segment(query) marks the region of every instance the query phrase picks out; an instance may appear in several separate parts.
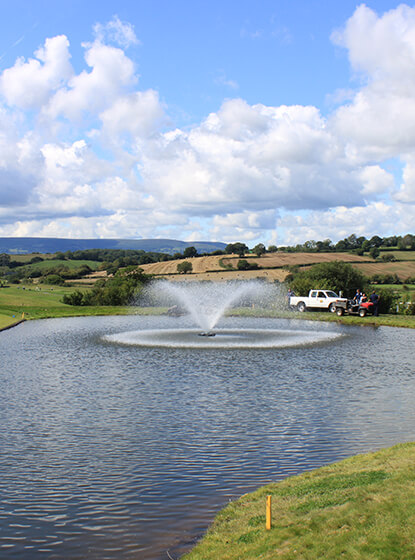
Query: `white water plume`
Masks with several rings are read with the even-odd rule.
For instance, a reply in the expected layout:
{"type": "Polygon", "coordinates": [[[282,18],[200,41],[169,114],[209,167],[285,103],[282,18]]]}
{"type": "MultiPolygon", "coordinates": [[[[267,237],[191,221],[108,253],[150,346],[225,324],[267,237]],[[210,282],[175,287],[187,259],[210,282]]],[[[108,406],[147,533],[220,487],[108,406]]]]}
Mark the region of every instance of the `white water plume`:
{"type": "Polygon", "coordinates": [[[277,286],[263,282],[251,281],[224,283],[204,282],[177,282],[159,281],[150,285],[146,292],[145,296],[151,301],[153,305],[176,306],[179,312],[185,311],[191,315],[195,324],[205,331],[211,331],[230,308],[237,306],[251,307],[257,305],[267,308],[272,304],[277,305],[281,301],[280,291],[277,286]]]}

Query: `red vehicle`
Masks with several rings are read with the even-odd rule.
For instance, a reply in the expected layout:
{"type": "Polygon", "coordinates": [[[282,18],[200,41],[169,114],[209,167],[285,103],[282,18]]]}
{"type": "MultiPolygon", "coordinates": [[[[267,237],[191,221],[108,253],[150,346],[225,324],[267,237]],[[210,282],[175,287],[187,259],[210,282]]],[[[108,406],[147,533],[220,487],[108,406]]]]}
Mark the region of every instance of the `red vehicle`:
{"type": "Polygon", "coordinates": [[[336,304],[336,313],[339,317],[345,314],[359,315],[361,317],[365,317],[369,313],[373,314],[373,310],[374,306],[372,302],[368,301],[362,301],[361,303],[357,303],[353,300],[347,300],[347,302],[339,301],[336,304]]]}

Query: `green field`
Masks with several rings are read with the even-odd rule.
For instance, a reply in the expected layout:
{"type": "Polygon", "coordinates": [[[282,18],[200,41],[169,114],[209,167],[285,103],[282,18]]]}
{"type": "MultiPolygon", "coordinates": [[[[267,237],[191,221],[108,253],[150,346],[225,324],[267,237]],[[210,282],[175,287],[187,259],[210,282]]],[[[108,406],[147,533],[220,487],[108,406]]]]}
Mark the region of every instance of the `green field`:
{"type": "Polygon", "coordinates": [[[367,455],[357,456],[323,468],[265,486],[253,493],[244,495],[220,512],[204,538],[189,554],[183,556],[181,560],[338,560],[342,558],[356,560],[407,560],[415,558],[414,526],[415,522],[415,443],[408,443],[367,455]],[[265,529],[266,495],[272,495],[272,526],[270,530],[265,529]]]}
{"type": "MultiPolygon", "coordinates": [[[[5,318],[3,326],[13,323],[20,319],[24,311],[26,319],[39,319],[46,318],[94,315],[159,314],[166,309],[159,308],[121,306],[117,307],[105,306],[90,307],[84,306],[72,306],[63,304],[61,300],[64,294],[73,292],[73,287],[40,285],[29,284],[24,286],[20,284],[0,289],[0,314],[5,318]]],[[[335,322],[345,324],[365,326],[387,326],[411,328],[415,328],[415,316],[393,315],[382,315],[378,317],[369,316],[364,318],[353,316],[344,316],[340,318],[330,313],[313,312],[305,313],[282,312],[277,309],[241,308],[231,310],[232,315],[262,317],[282,317],[293,319],[314,321],[335,322]]]]}
{"type": "Polygon", "coordinates": [[[89,266],[92,270],[96,270],[101,263],[97,261],[85,260],[54,260],[47,260],[36,263],[26,265],[19,267],[13,270],[19,271],[23,270],[25,273],[31,271],[38,270],[42,272],[42,274],[47,274],[48,271],[53,270],[59,267],[64,267],[69,270],[75,270],[80,268],[84,265],[89,266]]]}
{"type": "Polygon", "coordinates": [[[10,257],[12,261],[23,262],[29,262],[32,258],[37,257],[50,260],[54,257],[54,254],[34,253],[31,253],[27,254],[10,254],[10,257]]]}
{"type": "Polygon", "coordinates": [[[381,256],[385,254],[392,254],[397,260],[404,261],[411,261],[415,260],[415,251],[395,251],[391,250],[393,251],[381,251],[381,256]]]}
{"type": "Polygon", "coordinates": [[[0,329],[14,323],[22,318],[22,312],[26,320],[59,317],[112,315],[140,314],[160,314],[166,310],[162,308],[141,308],[129,306],[72,306],[63,304],[61,300],[64,294],[73,292],[73,287],[40,285],[15,285],[5,288],[0,288],[0,329]]]}

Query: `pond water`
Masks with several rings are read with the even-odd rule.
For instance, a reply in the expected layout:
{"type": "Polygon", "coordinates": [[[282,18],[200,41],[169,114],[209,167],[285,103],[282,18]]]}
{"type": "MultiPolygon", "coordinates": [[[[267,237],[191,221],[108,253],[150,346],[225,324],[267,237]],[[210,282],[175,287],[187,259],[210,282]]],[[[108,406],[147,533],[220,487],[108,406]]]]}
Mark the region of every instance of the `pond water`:
{"type": "Polygon", "coordinates": [[[126,559],[155,560],[180,557],[203,533],[216,512],[230,500],[261,485],[359,453],[415,439],[415,331],[389,328],[351,327],[280,320],[226,318],[221,323],[218,335],[200,345],[189,342],[178,346],[174,335],[162,333],[162,345],[148,343],[154,332],[183,330],[192,341],[189,318],[131,316],[32,321],[0,334],[0,558],[5,559],[126,559]],[[265,348],[249,341],[227,347],[225,338],[243,339],[245,329],[266,339],[265,348]],[[270,344],[271,330],[280,342],[283,335],[288,343],[270,344]],[[306,334],[298,341],[297,330],[306,334]]]}

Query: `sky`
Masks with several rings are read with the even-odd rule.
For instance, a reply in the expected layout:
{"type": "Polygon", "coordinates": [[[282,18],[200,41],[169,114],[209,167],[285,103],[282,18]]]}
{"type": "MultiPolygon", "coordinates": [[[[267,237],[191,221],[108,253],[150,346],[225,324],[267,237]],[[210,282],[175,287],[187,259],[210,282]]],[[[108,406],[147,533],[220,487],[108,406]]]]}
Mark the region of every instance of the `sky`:
{"type": "Polygon", "coordinates": [[[117,0],[59,0],[0,0],[2,18],[0,38],[0,237],[129,238],[170,238],[191,241],[243,242],[249,245],[292,245],[310,240],[341,239],[353,233],[367,237],[414,233],[415,213],[415,5],[383,0],[362,2],[323,0],[117,0]]]}

